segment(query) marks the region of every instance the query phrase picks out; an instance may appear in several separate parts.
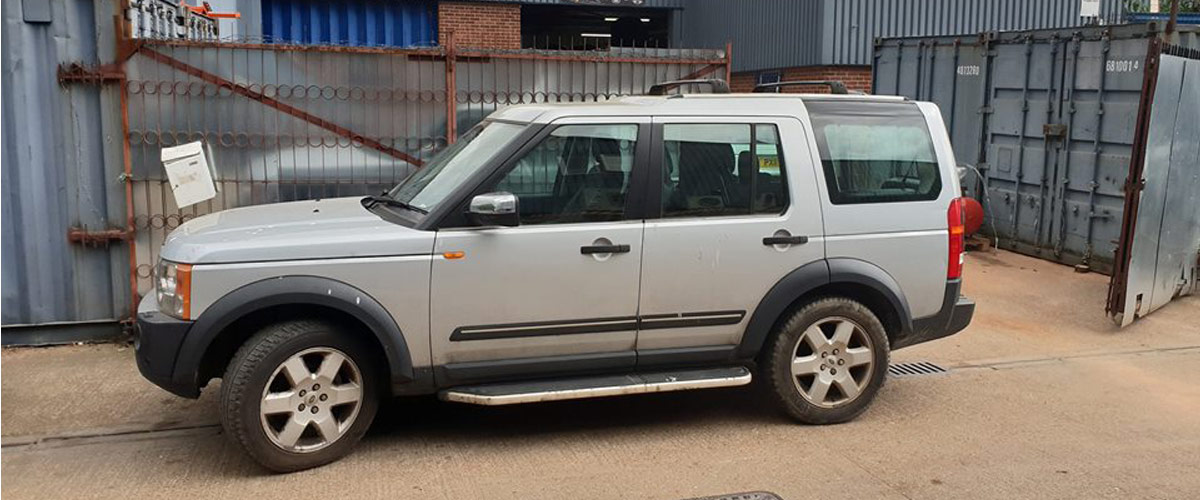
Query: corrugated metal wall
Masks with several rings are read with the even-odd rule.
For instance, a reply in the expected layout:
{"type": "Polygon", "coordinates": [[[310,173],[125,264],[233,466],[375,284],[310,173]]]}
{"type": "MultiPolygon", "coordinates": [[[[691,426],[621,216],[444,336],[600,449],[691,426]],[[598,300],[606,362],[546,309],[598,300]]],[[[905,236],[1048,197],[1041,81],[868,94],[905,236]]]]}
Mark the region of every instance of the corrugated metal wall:
{"type": "Polygon", "coordinates": [[[820,64],[821,22],[826,2],[815,0],[781,1],[777,0],[690,0],[682,13],[682,42],[684,46],[699,47],[720,47],[732,39],[733,45],[733,71],[820,64]]]}
{"type": "MultiPolygon", "coordinates": [[[[1080,0],[839,0],[831,2],[828,12],[834,31],[828,31],[822,57],[823,64],[844,64],[869,65],[874,38],[882,37],[952,35],[990,31],[1004,31],[1077,26],[1083,24],[1079,14],[1080,0]]],[[[1121,4],[1120,0],[1101,0],[1101,18],[1109,25],[1120,21],[1121,4]]]]}
{"type": "Polygon", "coordinates": [[[98,229],[124,225],[124,201],[120,179],[120,131],[105,126],[104,114],[118,110],[116,86],[56,85],[56,68],[63,62],[100,63],[102,54],[112,54],[112,3],[89,0],[46,0],[49,16],[26,16],[21,0],[3,0],[3,150],[2,175],[3,219],[3,314],[6,345],[12,325],[111,320],[126,314],[128,254],[123,244],[93,249],[68,244],[67,231],[72,225],[98,229]]]}
{"type": "Polygon", "coordinates": [[[385,46],[400,47],[437,45],[437,7],[435,2],[423,1],[365,0],[348,0],[333,2],[322,0],[261,0],[261,27],[263,40],[277,43],[332,44],[363,46],[385,46]]]}
{"type": "MultiPolygon", "coordinates": [[[[797,0],[784,2],[769,0],[689,0],[683,13],[684,25],[683,43],[687,46],[717,46],[732,39],[734,47],[734,72],[811,65],[869,65],[874,38],[882,37],[952,35],[987,31],[1079,26],[1083,20],[1078,17],[1080,0],[797,0]]],[[[1101,18],[1108,24],[1120,22],[1121,0],[1101,0],[1101,18]]]]}

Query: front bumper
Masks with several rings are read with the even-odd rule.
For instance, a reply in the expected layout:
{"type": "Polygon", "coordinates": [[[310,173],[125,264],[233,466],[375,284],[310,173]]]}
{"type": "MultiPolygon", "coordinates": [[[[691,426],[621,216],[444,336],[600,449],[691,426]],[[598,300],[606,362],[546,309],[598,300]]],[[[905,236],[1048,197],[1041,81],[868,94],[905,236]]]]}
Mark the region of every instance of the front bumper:
{"type": "Polygon", "coordinates": [[[173,380],[176,358],[192,322],[176,319],[160,312],[153,294],[148,294],[139,305],[134,335],[135,355],[137,365],[143,377],[162,388],[174,394],[194,399],[199,396],[198,388],[178,383],[173,380]]]}

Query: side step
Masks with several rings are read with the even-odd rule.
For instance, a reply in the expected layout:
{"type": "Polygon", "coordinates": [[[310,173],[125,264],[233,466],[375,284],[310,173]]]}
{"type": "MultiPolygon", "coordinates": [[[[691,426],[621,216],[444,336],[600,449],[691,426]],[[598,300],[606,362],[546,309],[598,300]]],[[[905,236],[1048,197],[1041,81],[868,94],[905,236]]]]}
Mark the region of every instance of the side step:
{"type": "Polygon", "coordinates": [[[457,387],[441,391],[439,395],[441,400],[489,406],[649,393],[749,385],[752,377],[750,372],[745,366],[652,373],[647,373],[505,383],[457,387]]]}

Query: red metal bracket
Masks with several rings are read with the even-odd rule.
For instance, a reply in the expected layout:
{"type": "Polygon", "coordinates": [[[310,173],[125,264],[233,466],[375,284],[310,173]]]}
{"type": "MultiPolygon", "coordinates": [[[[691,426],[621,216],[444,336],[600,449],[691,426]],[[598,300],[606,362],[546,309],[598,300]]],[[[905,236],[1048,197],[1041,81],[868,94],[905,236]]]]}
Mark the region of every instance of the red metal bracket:
{"type": "Polygon", "coordinates": [[[78,63],[59,65],[58,72],[58,82],[63,85],[70,83],[86,83],[93,84],[116,83],[124,81],[125,75],[122,66],[115,64],[110,64],[91,67],[82,65],[78,63]]]}
{"type": "Polygon", "coordinates": [[[75,244],[80,244],[86,246],[107,246],[112,243],[118,241],[127,241],[133,239],[133,233],[125,229],[111,229],[96,231],[90,231],[85,227],[73,227],[68,230],[67,237],[69,242],[75,244]]]}

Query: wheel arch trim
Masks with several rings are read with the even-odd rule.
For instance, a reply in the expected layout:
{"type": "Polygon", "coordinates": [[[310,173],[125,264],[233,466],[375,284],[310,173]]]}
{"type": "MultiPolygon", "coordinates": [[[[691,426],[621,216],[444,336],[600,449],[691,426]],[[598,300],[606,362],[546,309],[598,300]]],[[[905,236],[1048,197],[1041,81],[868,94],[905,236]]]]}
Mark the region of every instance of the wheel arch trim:
{"type": "Polygon", "coordinates": [[[830,283],[851,283],[865,286],[872,289],[884,297],[897,315],[900,325],[900,331],[894,333],[898,336],[907,336],[913,330],[911,310],[900,285],[888,272],[876,265],[862,260],[851,258],[834,258],[828,259],[830,271],[830,283]]]}
{"type": "Polygon", "coordinates": [[[173,377],[177,383],[198,387],[201,363],[216,339],[228,326],[250,314],[272,307],[286,305],[311,305],[328,307],[347,314],[366,325],[382,347],[389,369],[390,381],[394,385],[414,380],[411,357],[403,333],[388,311],[371,295],[344,282],[324,277],[305,275],[289,275],[269,278],[249,283],[224,295],[207,308],[190,328],[178,352],[173,377]]]}
{"type": "Polygon", "coordinates": [[[775,283],[755,308],[735,355],[741,359],[752,359],[757,357],[776,323],[779,319],[797,299],[823,286],[842,283],[865,286],[882,295],[896,312],[900,322],[900,335],[907,335],[912,329],[912,321],[909,308],[899,285],[887,272],[875,265],[861,260],[849,258],[832,258],[811,262],[794,270],[775,283]]]}

